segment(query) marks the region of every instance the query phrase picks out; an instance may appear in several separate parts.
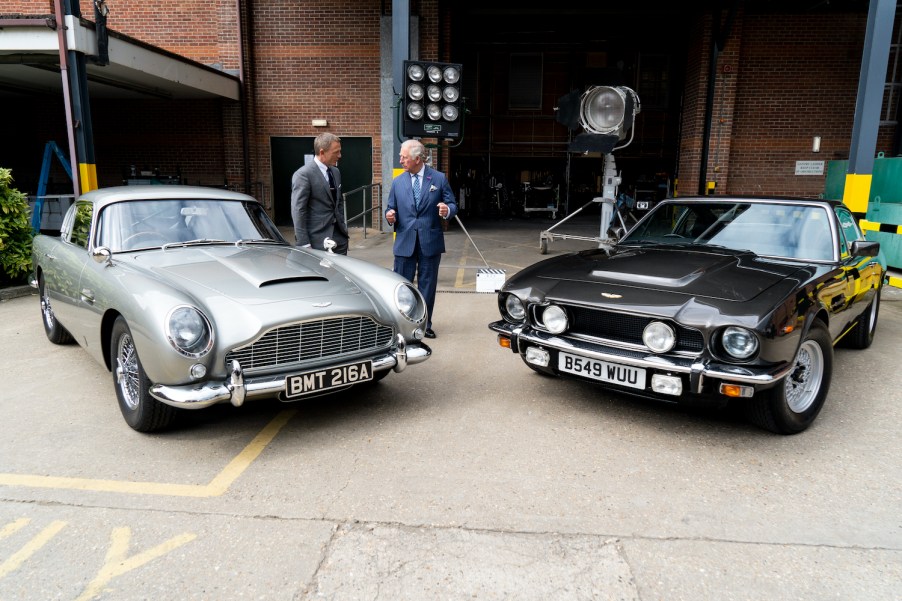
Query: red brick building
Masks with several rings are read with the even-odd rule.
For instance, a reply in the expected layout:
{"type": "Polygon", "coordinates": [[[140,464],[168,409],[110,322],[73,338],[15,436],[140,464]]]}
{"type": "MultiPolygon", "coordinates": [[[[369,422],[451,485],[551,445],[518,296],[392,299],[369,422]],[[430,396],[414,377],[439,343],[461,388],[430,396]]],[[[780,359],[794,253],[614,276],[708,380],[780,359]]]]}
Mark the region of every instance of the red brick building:
{"type": "MultiPolygon", "coordinates": [[[[554,119],[558,97],[589,85],[625,85],[637,90],[642,103],[632,144],[616,154],[625,192],[651,187],[658,193],[695,194],[713,184],[715,193],[817,196],[824,191],[824,175],[796,175],[797,162],[848,158],[868,12],[868,0],[784,3],[775,1],[683,4],[654,0],[561,7],[538,2],[411,0],[411,56],[463,64],[463,89],[469,111],[462,140],[444,146],[434,159],[459,191],[465,188],[473,213],[484,211],[487,181],[503,181],[513,193],[525,182],[554,184],[571,205],[598,192],[601,159],[566,152],[571,133],[554,119]],[[723,46],[712,65],[712,35],[722,35],[723,46]],[[714,73],[713,103],[707,100],[709,73],[714,73]],[[814,137],[820,138],[819,153],[811,150],[814,137]]],[[[171,69],[172,89],[136,78],[110,76],[115,70],[88,63],[88,86],[98,186],[117,185],[130,178],[131,170],[165,174],[187,183],[245,188],[263,199],[280,221],[286,221],[290,172],[302,163],[312,137],[327,129],[346,139],[343,175],[359,185],[387,181],[396,163],[393,144],[396,98],[391,89],[392,1],[337,0],[327,5],[285,0],[168,0],[153,3],[107,0],[112,62],[127,60],[120,47],[156,53],[161,69],[171,69]],[[200,83],[207,74],[239,91],[235,97],[178,82],[180,68],[193,68],[200,83]]],[[[5,123],[0,165],[12,168],[17,187],[34,194],[45,142],[67,145],[65,106],[59,85],[59,64],[27,47],[28,33],[55,36],[53,0],[5,0],[0,12],[0,99],[5,123]]],[[[876,150],[894,156],[900,153],[898,118],[899,68],[891,55],[886,100],[876,150]]],[[[54,164],[50,191],[72,189],[60,167],[54,164]]],[[[83,27],[93,31],[93,5],[82,0],[83,27]]]]}

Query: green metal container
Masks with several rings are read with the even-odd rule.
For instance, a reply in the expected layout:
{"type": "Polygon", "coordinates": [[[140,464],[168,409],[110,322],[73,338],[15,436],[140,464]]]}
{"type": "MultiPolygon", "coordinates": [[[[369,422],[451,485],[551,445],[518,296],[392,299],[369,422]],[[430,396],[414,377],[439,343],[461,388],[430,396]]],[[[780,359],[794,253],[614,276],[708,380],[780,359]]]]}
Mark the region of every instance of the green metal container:
{"type": "MultiPolygon", "coordinates": [[[[880,224],[891,231],[878,231],[868,230],[865,234],[867,239],[880,242],[882,253],[890,267],[902,269],[902,234],[895,233],[898,226],[902,226],[902,157],[885,158],[881,154],[875,159],[866,217],[867,221],[880,224]]],[[[848,166],[848,161],[828,161],[824,198],[842,200],[848,166]]]]}

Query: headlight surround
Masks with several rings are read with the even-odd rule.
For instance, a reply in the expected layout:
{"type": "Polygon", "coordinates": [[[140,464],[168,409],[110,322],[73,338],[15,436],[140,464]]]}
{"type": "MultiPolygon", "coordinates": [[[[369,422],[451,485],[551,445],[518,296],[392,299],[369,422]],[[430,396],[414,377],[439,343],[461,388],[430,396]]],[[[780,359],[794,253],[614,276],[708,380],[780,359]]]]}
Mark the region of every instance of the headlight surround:
{"type": "Polygon", "coordinates": [[[418,290],[408,283],[402,283],[397,286],[395,290],[395,303],[397,308],[402,315],[411,322],[418,323],[422,321],[425,317],[425,302],[418,290]]]}
{"type": "Polygon", "coordinates": [[[724,329],[721,336],[721,344],[724,350],[730,357],[740,360],[744,360],[748,359],[757,353],[759,348],[759,342],[757,337],[754,332],[746,328],[735,326],[731,326],[724,329]]]}
{"type": "Polygon", "coordinates": [[[566,331],[569,327],[569,320],[566,311],[558,305],[550,305],[542,311],[542,321],[546,329],[553,334],[560,334],[566,331]]]}
{"type": "Polygon", "coordinates": [[[501,300],[501,308],[503,316],[509,320],[515,322],[523,322],[526,317],[526,309],[522,301],[515,294],[506,294],[501,300]]]}
{"type": "Polygon", "coordinates": [[[166,332],[167,338],[174,349],[184,356],[192,358],[198,358],[207,354],[213,348],[213,332],[209,321],[203,313],[193,306],[187,305],[181,305],[172,309],[169,313],[166,320],[166,332]]]}
{"type": "Polygon", "coordinates": [[[658,321],[652,321],[643,330],[642,338],[645,345],[652,351],[656,353],[664,353],[669,351],[676,345],[676,335],[674,329],[666,323],[658,321]]]}

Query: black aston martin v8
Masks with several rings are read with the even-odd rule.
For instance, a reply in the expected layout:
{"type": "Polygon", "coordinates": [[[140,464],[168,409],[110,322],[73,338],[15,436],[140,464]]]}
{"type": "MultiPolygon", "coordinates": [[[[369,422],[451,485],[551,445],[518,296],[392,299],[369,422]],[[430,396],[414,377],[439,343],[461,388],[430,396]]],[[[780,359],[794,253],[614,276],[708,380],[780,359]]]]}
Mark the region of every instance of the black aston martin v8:
{"type": "Polygon", "coordinates": [[[517,273],[499,290],[498,304],[503,319],[489,324],[503,346],[519,354],[527,365],[538,372],[592,381],[616,390],[671,401],[726,404],[731,398],[742,404],[749,420],[773,432],[791,434],[806,430],[821,410],[830,387],[835,343],[861,349],[870,347],[876,328],[881,289],[886,273],[877,242],[866,241],[849,210],[837,201],[772,198],[704,197],[671,199],[660,203],[615,245],[547,259],[517,273]]]}

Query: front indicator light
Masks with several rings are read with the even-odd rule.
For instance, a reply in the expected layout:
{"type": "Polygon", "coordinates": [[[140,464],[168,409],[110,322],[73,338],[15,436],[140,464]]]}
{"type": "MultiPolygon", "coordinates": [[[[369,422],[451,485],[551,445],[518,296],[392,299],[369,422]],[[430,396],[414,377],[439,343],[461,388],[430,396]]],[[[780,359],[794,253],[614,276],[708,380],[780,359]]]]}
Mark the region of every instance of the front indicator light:
{"type": "Polygon", "coordinates": [[[751,398],[754,394],[754,388],[749,386],[744,386],[733,384],[721,383],[719,389],[720,393],[728,397],[737,398],[751,398]]]}
{"type": "Polygon", "coordinates": [[[500,335],[498,337],[498,342],[500,346],[504,348],[511,349],[512,344],[511,343],[511,339],[507,337],[500,335]]]}
{"type": "Polygon", "coordinates": [[[658,374],[652,375],[651,383],[651,387],[654,392],[667,395],[678,396],[682,394],[682,382],[681,377],[658,374]]]}
{"type": "Polygon", "coordinates": [[[550,353],[546,350],[535,347],[528,347],[525,354],[525,358],[528,363],[542,367],[547,367],[550,362],[550,353]]]}

